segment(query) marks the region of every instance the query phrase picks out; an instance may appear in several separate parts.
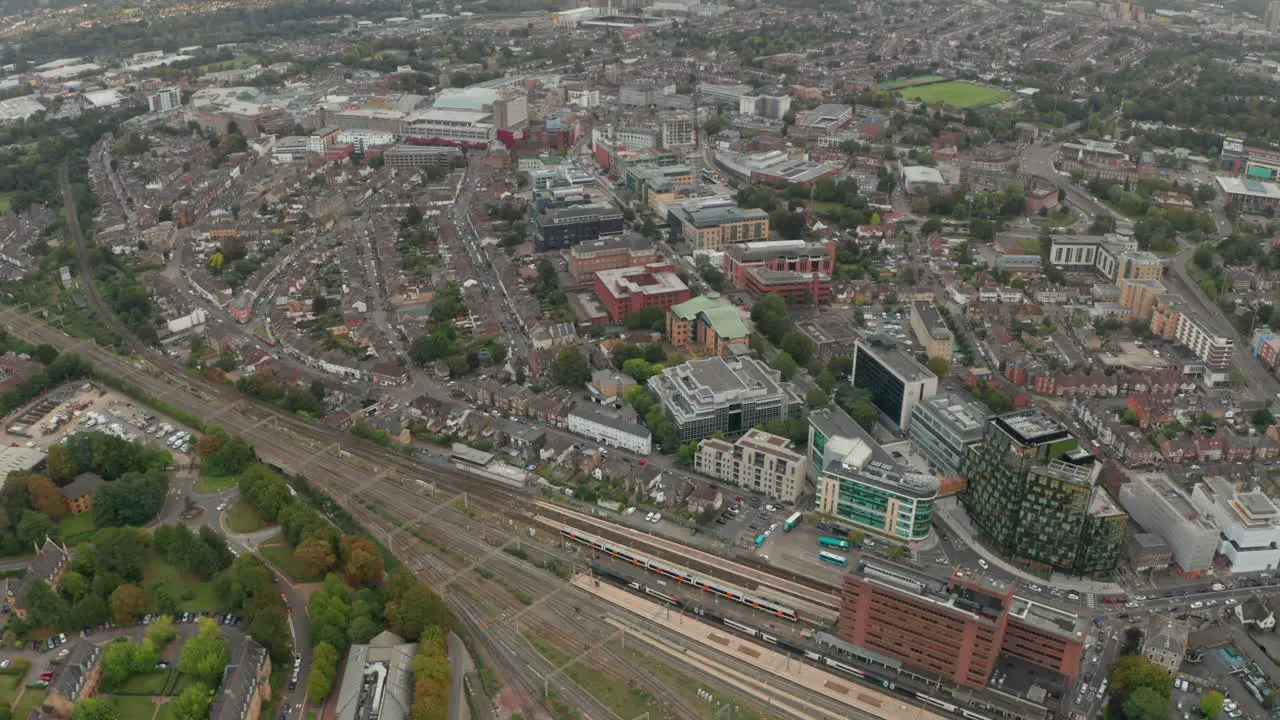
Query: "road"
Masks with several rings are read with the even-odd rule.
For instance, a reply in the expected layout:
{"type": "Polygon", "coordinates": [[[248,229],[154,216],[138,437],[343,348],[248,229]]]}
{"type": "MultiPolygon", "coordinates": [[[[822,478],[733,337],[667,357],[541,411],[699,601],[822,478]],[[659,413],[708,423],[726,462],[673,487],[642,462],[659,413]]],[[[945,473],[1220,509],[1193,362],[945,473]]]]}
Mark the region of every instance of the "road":
{"type": "Polygon", "coordinates": [[[1280,383],[1250,351],[1250,338],[1244,337],[1239,331],[1224,315],[1213,299],[1209,298],[1189,274],[1187,267],[1197,248],[1189,247],[1175,255],[1165,280],[1166,285],[1180,294],[1182,298],[1196,307],[1202,315],[1210,317],[1219,331],[1234,341],[1232,353],[1232,369],[1240,372],[1245,376],[1248,392],[1252,392],[1257,400],[1266,400],[1275,397],[1280,390],[1280,383]]]}

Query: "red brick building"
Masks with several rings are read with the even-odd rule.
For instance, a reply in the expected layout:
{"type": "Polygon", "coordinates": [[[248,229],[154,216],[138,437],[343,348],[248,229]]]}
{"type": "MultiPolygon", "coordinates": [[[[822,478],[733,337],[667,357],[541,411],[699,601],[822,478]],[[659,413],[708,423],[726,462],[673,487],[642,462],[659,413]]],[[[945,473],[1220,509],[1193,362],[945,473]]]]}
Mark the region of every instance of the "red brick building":
{"type": "Polygon", "coordinates": [[[742,243],[726,246],[723,255],[723,271],[735,285],[757,296],[775,292],[794,302],[829,303],[831,295],[831,274],[835,266],[836,248],[834,242],[808,242],[800,240],[785,240],[742,243]]]}
{"type": "Polygon", "coordinates": [[[845,579],[837,633],[842,640],[902,660],[907,666],[943,676],[954,683],[977,688],[985,687],[1002,652],[1065,676],[1069,684],[1074,678],[1082,658],[1085,623],[1079,616],[1015,596],[1013,583],[988,577],[980,571],[959,568],[944,581],[889,562],[864,557],[845,579]]]}
{"type": "Polygon", "coordinates": [[[599,271],[646,265],[658,261],[657,251],[652,242],[640,236],[630,235],[602,237],[603,238],[574,245],[569,251],[568,268],[575,281],[586,284],[593,281],[595,273],[599,271]]]}
{"type": "Polygon", "coordinates": [[[651,307],[667,308],[688,301],[691,296],[689,289],[674,272],[674,266],[668,263],[652,263],[647,265],[599,271],[595,275],[595,291],[614,322],[623,323],[630,314],[651,307]]]}

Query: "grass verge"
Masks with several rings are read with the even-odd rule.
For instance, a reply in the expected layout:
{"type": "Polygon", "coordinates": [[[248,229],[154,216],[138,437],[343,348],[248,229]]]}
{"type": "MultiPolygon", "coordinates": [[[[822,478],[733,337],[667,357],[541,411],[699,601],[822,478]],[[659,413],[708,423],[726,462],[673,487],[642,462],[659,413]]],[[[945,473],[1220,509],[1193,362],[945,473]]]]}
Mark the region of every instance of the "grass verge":
{"type": "Polygon", "coordinates": [[[254,508],[242,500],[238,500],[227,512],[226,523],[231,532],[239,534],[253,533],[266,527],[266,522],[262,519],[254,508]]]}

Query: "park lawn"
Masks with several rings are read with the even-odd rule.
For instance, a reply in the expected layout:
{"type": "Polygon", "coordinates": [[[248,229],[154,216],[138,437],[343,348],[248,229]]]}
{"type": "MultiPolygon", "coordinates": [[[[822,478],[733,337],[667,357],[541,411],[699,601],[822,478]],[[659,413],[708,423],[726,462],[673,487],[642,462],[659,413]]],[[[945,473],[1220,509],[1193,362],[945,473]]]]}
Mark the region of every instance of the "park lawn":
{"type": "Polygon", "coordinates": [[[238,482],[238,477],[232,476],[219,476],[215,477],[202,477],[197,483],[195,488],[197,493],[204,494],[215,494],[223,491],[235,486],[238,482]]]}
{"type": "Polygon", "coordinates": [[[118,692],[141,696],[164,695],[164,689],[169,680],[170,671],[164,670],[137,674],[129,678],[123,685],[116,689],[118,692]]]}
{"type": "Polygon", "coordinates": [[[293,583],[310,582],[319,582],[322,578],[313,575],[309,575],[304,572],[293,551],[289,546],[282,544],[261,545],[257,550],[268,560],[285,574],[293,583]]]}
{"type": "Polygon", "coordinates": [[[11,206],[13,193],[0,193],[0,215],[6,214],[9,210],[11,206]]]}
{"type": "Polygon", "coordinates": [[[954,81],[901,89],[897,91],[903,97],[922,101],[930,104],[939,102],[962,108],[977,107],[991,105],[1007,100],[1012,94],[1007,90],[986,87],[965,82],[954,81]]]}
{"type": "Polygon", "coordinates": [[[13,717],[18,718],[27,718],[31,711],[42,704],[47,695],[46,690],[40,689],[26,689],[20,700],[13,709],[13,717]]]}
{"type": "Polygon", "coordinates": [[[112,696],[111,700],[116,709],[119,720],[151,720],[156,713],[156,704],[148,697],[112,696]]]}
{"type": "Polygon", "coordinates": [[[77,515],[68,515],[60,523],[62,534],[68,545],[73,546],[92,541],[97,531],[91,511],[77,515]]]}
{"type": "Polygon", "coordinates": [[[177,602],[179,610],[186,612],[211,612],[220,609],[220,604],[216,596],[212,582],[204,582],[196,578],[182,575],[174,566],[158,556],[153,556],[144,571],[144,583],[148,596],[154,596],[154,588],[163,585],[177,602]]]}
{"type": "Polygon", "coordinates": [[[254,508],[242,500],[238,500],[227,512],[226,523],[231,532],[241,534],[253,533],[265,527],[266,523],[259,515],[254,508]]]}
{"type": "Polygon", "coordinates": [[[23,678],[17,675],[7,675],[0,675],[0,702],[7,706],[11,706],[13,702],[17,699],[23,685],[23,678]]]}
{"type": "Polygon", "coordinates": [[[1021,237],[1017,239],[1019,246],[1025,251],[1030,254],[1038,254],[1040,251],[1040,242],[1038,238],[1021,237]]]}

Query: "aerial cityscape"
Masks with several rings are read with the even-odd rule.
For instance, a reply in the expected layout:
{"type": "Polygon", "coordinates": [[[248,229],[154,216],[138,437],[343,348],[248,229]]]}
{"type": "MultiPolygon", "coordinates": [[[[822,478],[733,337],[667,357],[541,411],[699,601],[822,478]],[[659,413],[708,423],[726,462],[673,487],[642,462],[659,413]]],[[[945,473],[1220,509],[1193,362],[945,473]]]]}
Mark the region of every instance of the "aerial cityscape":
{"type": "Polygon", "coordinates": [[[1280,222],[1280,0],[1007,0],[595,0],[364,2],[0,1],[0,641],[0,720],[835,720],[1280,720],[1280,222]]]}

